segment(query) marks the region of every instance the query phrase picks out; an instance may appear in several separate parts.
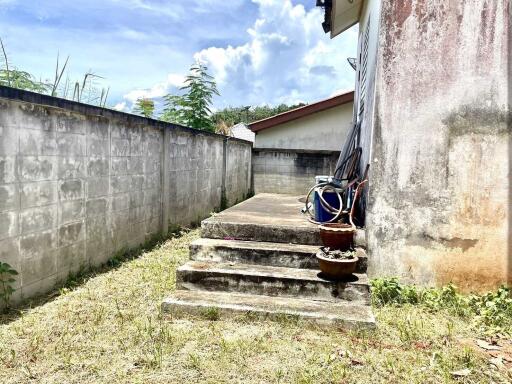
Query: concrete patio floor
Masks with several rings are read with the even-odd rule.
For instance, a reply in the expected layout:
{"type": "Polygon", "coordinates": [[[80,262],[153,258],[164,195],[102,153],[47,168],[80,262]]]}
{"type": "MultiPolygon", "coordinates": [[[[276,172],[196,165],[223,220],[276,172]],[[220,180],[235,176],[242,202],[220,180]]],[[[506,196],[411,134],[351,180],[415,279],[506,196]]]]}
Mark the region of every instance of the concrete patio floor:
{"type": "MultiPolygon", "coordinates": [[[[254,240],[281,243],[289,243],[311,245],[321,245],[318,225],[308,221],[308,214],[302,214],[301,210],[304,206],[304,196],[262,193],[221,212],[207,219],[202,222],[202,237],[218,239],[229,238],[250,241],[254,240]]],[[[355,245],[365,247],[365,237],[364,230],[358,230],[355,237],[355,245]]]]}
{"type": "Polygon", "coordinates": [[[317,229],[317,225],[312,223],[307,220],[307,216],[302,214],[301,211],[305,204],[298,199],[304,199],[304,196],[299,196],[279,194],[262,193],[257,195],[215,215],[207,220],[212,222],[221,221],[227,221],[232,223],[249,224],[257,224],[300,227],[317,229]]]}

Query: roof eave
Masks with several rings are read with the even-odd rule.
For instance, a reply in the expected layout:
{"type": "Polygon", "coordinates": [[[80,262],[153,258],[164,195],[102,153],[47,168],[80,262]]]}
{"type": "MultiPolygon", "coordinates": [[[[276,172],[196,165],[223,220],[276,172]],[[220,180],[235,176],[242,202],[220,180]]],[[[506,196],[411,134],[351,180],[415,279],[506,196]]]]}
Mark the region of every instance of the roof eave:
{"type": "Polygon", "coordinates": [[[288,111],[271,117],[254,122],[248,125],[249,129],[256,133],[263,130],[292,121],[329,109],[354,101],[354,92],[352,91],[339,95],[311,104],[288,111]]]}

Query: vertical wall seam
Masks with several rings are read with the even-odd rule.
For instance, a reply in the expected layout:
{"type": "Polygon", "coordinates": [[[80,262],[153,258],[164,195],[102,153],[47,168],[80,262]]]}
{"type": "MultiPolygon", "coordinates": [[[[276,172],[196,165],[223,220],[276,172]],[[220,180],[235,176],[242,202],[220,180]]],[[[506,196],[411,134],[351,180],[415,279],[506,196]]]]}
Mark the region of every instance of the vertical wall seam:
{"type": "Polygon", "coordinates": [[[108,256],[114,253],[115,248],[114,243],[114,234],[112,229],[113,221],[113,201],[114,197],[112,193],[112,179],[111,181],[112,173],[112,126],[110,118],[107,122],[107,127],[109,147],[108,156],[108,200],[111,202],[109,212],[106,220],[110,233],[107,233],[108,239],[109,249],[107,250],[108,256]]]}
{"type": "Polygon", "coordinates": [[[227,159],[228,153],[227,149],[228,137],[224,137],[226,138],[223,138],[223,157],[222,170],[221,191],[221,199],[220,206],[221,210],[227,208],[228,203],[227,202],[226,188],[227,166],[227,159]]]}
{"type": "Polygon", "coordinates": [[[161,217],[161,229],[163,236],[167,235],[169,226],[169,212],[170,174],[169,164],[170,162],[170,130],[164,128],[162,131],[162,136],[163,146],[161,156],[161,186],[160,190],[161,198],[161,208],[162,212],[161,217]]]}

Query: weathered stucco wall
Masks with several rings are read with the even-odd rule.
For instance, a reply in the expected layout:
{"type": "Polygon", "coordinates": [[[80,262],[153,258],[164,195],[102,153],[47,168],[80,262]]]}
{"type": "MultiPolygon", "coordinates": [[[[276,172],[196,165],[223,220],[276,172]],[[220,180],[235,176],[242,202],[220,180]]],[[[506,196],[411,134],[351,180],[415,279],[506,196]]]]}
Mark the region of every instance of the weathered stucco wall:
{"type": "Polygon", "coordinates": [[[444,284],[451,281],[467,290],[492,288],[511,279],[509,236],[510,160],[510,121],[508,91],[508,44],[509,2],[505,0],[399,0],[383,2],[378,59],[368,217],[369,268],[372,275],[397,275],[406,280],[427,284],[444,284]]]}
{"type": "Polygon", "coordinates": [[[339,156],[339,152],[333,151],[302,151],[270,149],[261,149],[255,148],[252,154],[254,193],[277,193],[299,195],[306,195],[310,188],[314,186],[315,182],[315,176],[320,175],[333,175],[337,160],[339,156]]]}
{"type": "Polygon", "coordinates": [[[20,274],[16,283],[16,300],[45,292],[72,273],[105,262],[117,251],[144,243],[150,236],[167,231],[169,224],[187,225],[197,222],[222,206],[242,200],[250,191],[249,173],[252,143],[63,100],[0,87],[0,261],[10,263],[20,274]],[[222,195],[225,184],[227,199],[222,195]]]}
{"type": "Polygon", "coordinates": [[[317,150],[340,151],[352,124],[353,103],[349,102],[326,110],[314,113],[310,115],[257,132],[256,134],[254,148],[269,148],[303,150],[317,150]]]}

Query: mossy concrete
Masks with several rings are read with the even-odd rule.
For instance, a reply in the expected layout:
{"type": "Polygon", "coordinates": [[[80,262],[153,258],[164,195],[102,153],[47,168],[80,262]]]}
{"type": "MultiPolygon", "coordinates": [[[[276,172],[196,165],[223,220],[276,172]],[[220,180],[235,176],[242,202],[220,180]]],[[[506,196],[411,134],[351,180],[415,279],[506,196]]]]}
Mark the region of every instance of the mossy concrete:
{"type": "Polygon", "coordinates": [[[319,270],[279,267],[259,265],[253,265],[238,263],[220,263],[200,261],[191,261],[177,269],[177,288],[188,290],[222,291],[247,293],[270,296],[289,296],[307,298],[314,300],[329,301],[342,300],[369,303],[370,291],[368,280],[365,274],[353,274],[343,279],[333,280],[323,277],[319,270]]]}
{"type": "MultiPolygon", "coordinates": [[[[315,256],[320,247],[311,245],[246,241],[202,238],[196,240],[190,244],[190,256],[192,260],[251,264],[293,268],[318,269],[318,261],[315,256]]],[[[365,274],[367,266],[367,258],[365,250],[359,246],[356,250],[358,258],[358,262],[356,272],[365,274]]]]}
{"type": "Polygon", "coordinates": [[[331,330],[335,327],[340,327],[346,329],[374,329],[376,324],[374,316],[369,306],[345,302],[331,303],[327,305],[323,302],[308,300],[299,298],[281,297],[271,297],[259,295],[252,295],[228,292],[208,292],[207,296],[203,292],[193,291],[177,291],[172,297],[165,300],[162,304],[162,310],[175,316],[179,316],[185,313],[209,318],[213,312],[218,319],[243,317],[253,319],[265,320],[265,319],[281,321],[286,320],[296,320],[322,327],[331,330]]]}

